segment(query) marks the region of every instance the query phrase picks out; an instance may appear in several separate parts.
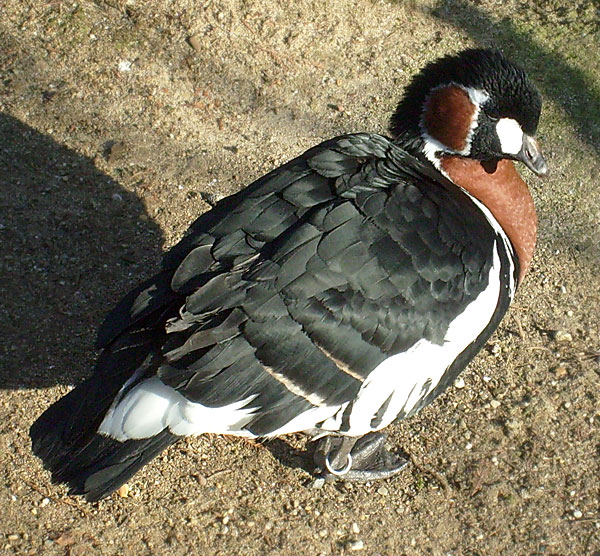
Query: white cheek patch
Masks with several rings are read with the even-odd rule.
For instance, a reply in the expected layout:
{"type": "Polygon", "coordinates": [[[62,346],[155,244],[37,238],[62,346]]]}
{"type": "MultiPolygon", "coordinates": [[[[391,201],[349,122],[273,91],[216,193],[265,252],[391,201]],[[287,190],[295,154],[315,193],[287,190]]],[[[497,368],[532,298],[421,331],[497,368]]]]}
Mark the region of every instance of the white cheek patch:
{"type": "Polygon", "coordinates": [[[515,155],[521,151],[523,144],[523,132],[518,122],[511,118],[501,118],[496,125],[496,131],[501,144],[501,148],[503,153],[515,155]]]}

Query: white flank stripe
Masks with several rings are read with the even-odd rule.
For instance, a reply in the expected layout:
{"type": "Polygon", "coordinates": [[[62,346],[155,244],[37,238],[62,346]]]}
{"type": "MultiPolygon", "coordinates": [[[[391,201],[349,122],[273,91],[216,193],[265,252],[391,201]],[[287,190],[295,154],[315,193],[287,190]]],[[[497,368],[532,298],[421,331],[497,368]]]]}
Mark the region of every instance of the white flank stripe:
{"type": "Polygon", "coordinates": [[[315,393],[311,393],[303,389],[298,385],[284,375],[276,371],[269,366],[263,365],[264,370],[271,376],[282,384],[287,389],[296,396],[304,398],[313,405],[318,406],[323,406],[325,402],[324,398],[315,393]]]}
{"type": "Polygon", "coordinates": [[[280,435],[289,434],[297,432],[316,432],[315,428],[317,424],[330,418],[339,408],[339,406],[321,406],[311,408],[297,416],[281,427],[265,435],[267,437],[275,437],[280,435]]]}
{"type": "Polygon", "coordinates": [[[463,190],[486,216],[486,218],[494,230],[502,240],[505,250],[507,254],[510,268],[508,273],[509,277],[509,295],[511,300],[513,299],[515,294],[517,285],[514,273],[515,270],[514,263],[516,256],[513,246],[504,230],[495,218],[490,210],[479,200],[464,189],[463,190]]]}
{"type": "Polygon", "coordinates": [[[481,332],[489,322],[496,308],[501,290],[500,277],[500,262],[497,243],[494,248],[493,261],[488,286],[465,309],[450,325],[442,345],[434,344],[424,339],[420,340],[407,351],[391,357],[384,361],[369,374],[363,385],[353,406],[349,421],[350,427],[346,434],[353,436],[360,436],[372,431],[371,421],[392,393],[392,397],[377,429],[387,427],[401,411],[409,413],[423,396],[437,385],[445,372],[456,358],[481,332]]]}
{"type": "Polygon", "coordinates": [[[98,432],[122,442],[127,440],[147,438],[156,435],[166,428],[176,435],[194,435],[210,432],[218,434],[233,434],[252,437],[251,433],[242,429],[253,417],[256,409],[248,406],[255,396],[218,408],[212,408],[191,402],[175,390],[161,382],[157,376],[139,383],[109,410],[99,428],[98,432]]]}

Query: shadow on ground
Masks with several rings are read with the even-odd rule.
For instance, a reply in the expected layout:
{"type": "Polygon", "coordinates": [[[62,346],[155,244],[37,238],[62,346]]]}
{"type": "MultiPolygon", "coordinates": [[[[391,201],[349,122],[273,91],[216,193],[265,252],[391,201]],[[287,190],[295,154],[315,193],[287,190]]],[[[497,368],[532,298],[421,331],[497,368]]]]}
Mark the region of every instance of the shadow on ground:
{"type": "Polygon", "coordinates": [[[90,371],[95,355],[92,348],[96,331],[105,313],[121,295],[156,268],[161,254],[162,231],[147,217],[142,201],[96,168],[93,161],[59,144],[49,137],[5,114],[0,114],[0,235],[2,247],[0,272],[4,299],[0,311],[3,333],[0,385],[4,388],[29,388],[78,383],[90,371]]]}
{"type": "MultiPolygon", "coordinates": [[[[569,63],[564,54],[557,50],[549,50],[540,44],[533,38],[520,31],[512,20],[505,18],[496,23],[481,9],[471,3],[453,0],[442,0],[439,5],[433,12],[434,17],[449,23],[466,33],[482,45],[501,47],[505,54],[520,63],[535,79],[545,97],[553,99],[563,109],[582,140],[587,142],[600,154],[600,96],[597,91],[597,85],[584,73],[569,63]]],[[[597,26],[598,22],[588,21],[587,26],[597,26]]]]}

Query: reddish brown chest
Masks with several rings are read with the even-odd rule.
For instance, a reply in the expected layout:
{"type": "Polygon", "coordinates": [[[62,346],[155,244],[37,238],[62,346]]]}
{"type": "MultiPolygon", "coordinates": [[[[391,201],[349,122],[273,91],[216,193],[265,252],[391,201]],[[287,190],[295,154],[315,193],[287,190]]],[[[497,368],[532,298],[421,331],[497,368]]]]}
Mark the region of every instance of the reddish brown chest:
{"type": "Polygon", "coordinates": [[[479,161],[453,156],[442,158],[441,166],[454,183],[461,186],[486,206],[490,211],[508,236],[519,258],[520,268],[519,282],[521,282],[531,262],[535,247],[537,232],[537,219],[532,197],[527,186],[516,170],[512,161],[504,160],[499,161],[495,168],[486,168],[479,161]]]}

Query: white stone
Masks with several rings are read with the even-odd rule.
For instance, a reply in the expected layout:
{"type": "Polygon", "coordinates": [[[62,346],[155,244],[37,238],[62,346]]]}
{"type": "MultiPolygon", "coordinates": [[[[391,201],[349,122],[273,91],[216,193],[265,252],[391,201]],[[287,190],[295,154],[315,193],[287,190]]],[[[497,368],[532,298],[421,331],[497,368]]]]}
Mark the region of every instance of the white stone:
{"type": "Polygon", "coordinates": [[[456,380],[455,379],[454,386],[458,389],[463,389],[465,386],[465,382],[463,378],[459,376],[456,380]]]}
{"type": "Polygon", "coordinates": [[[364,549],[364,542],[361,540],[357,540],[348,543],[348,549],[351,551],[359,551],[364,549]]]}

